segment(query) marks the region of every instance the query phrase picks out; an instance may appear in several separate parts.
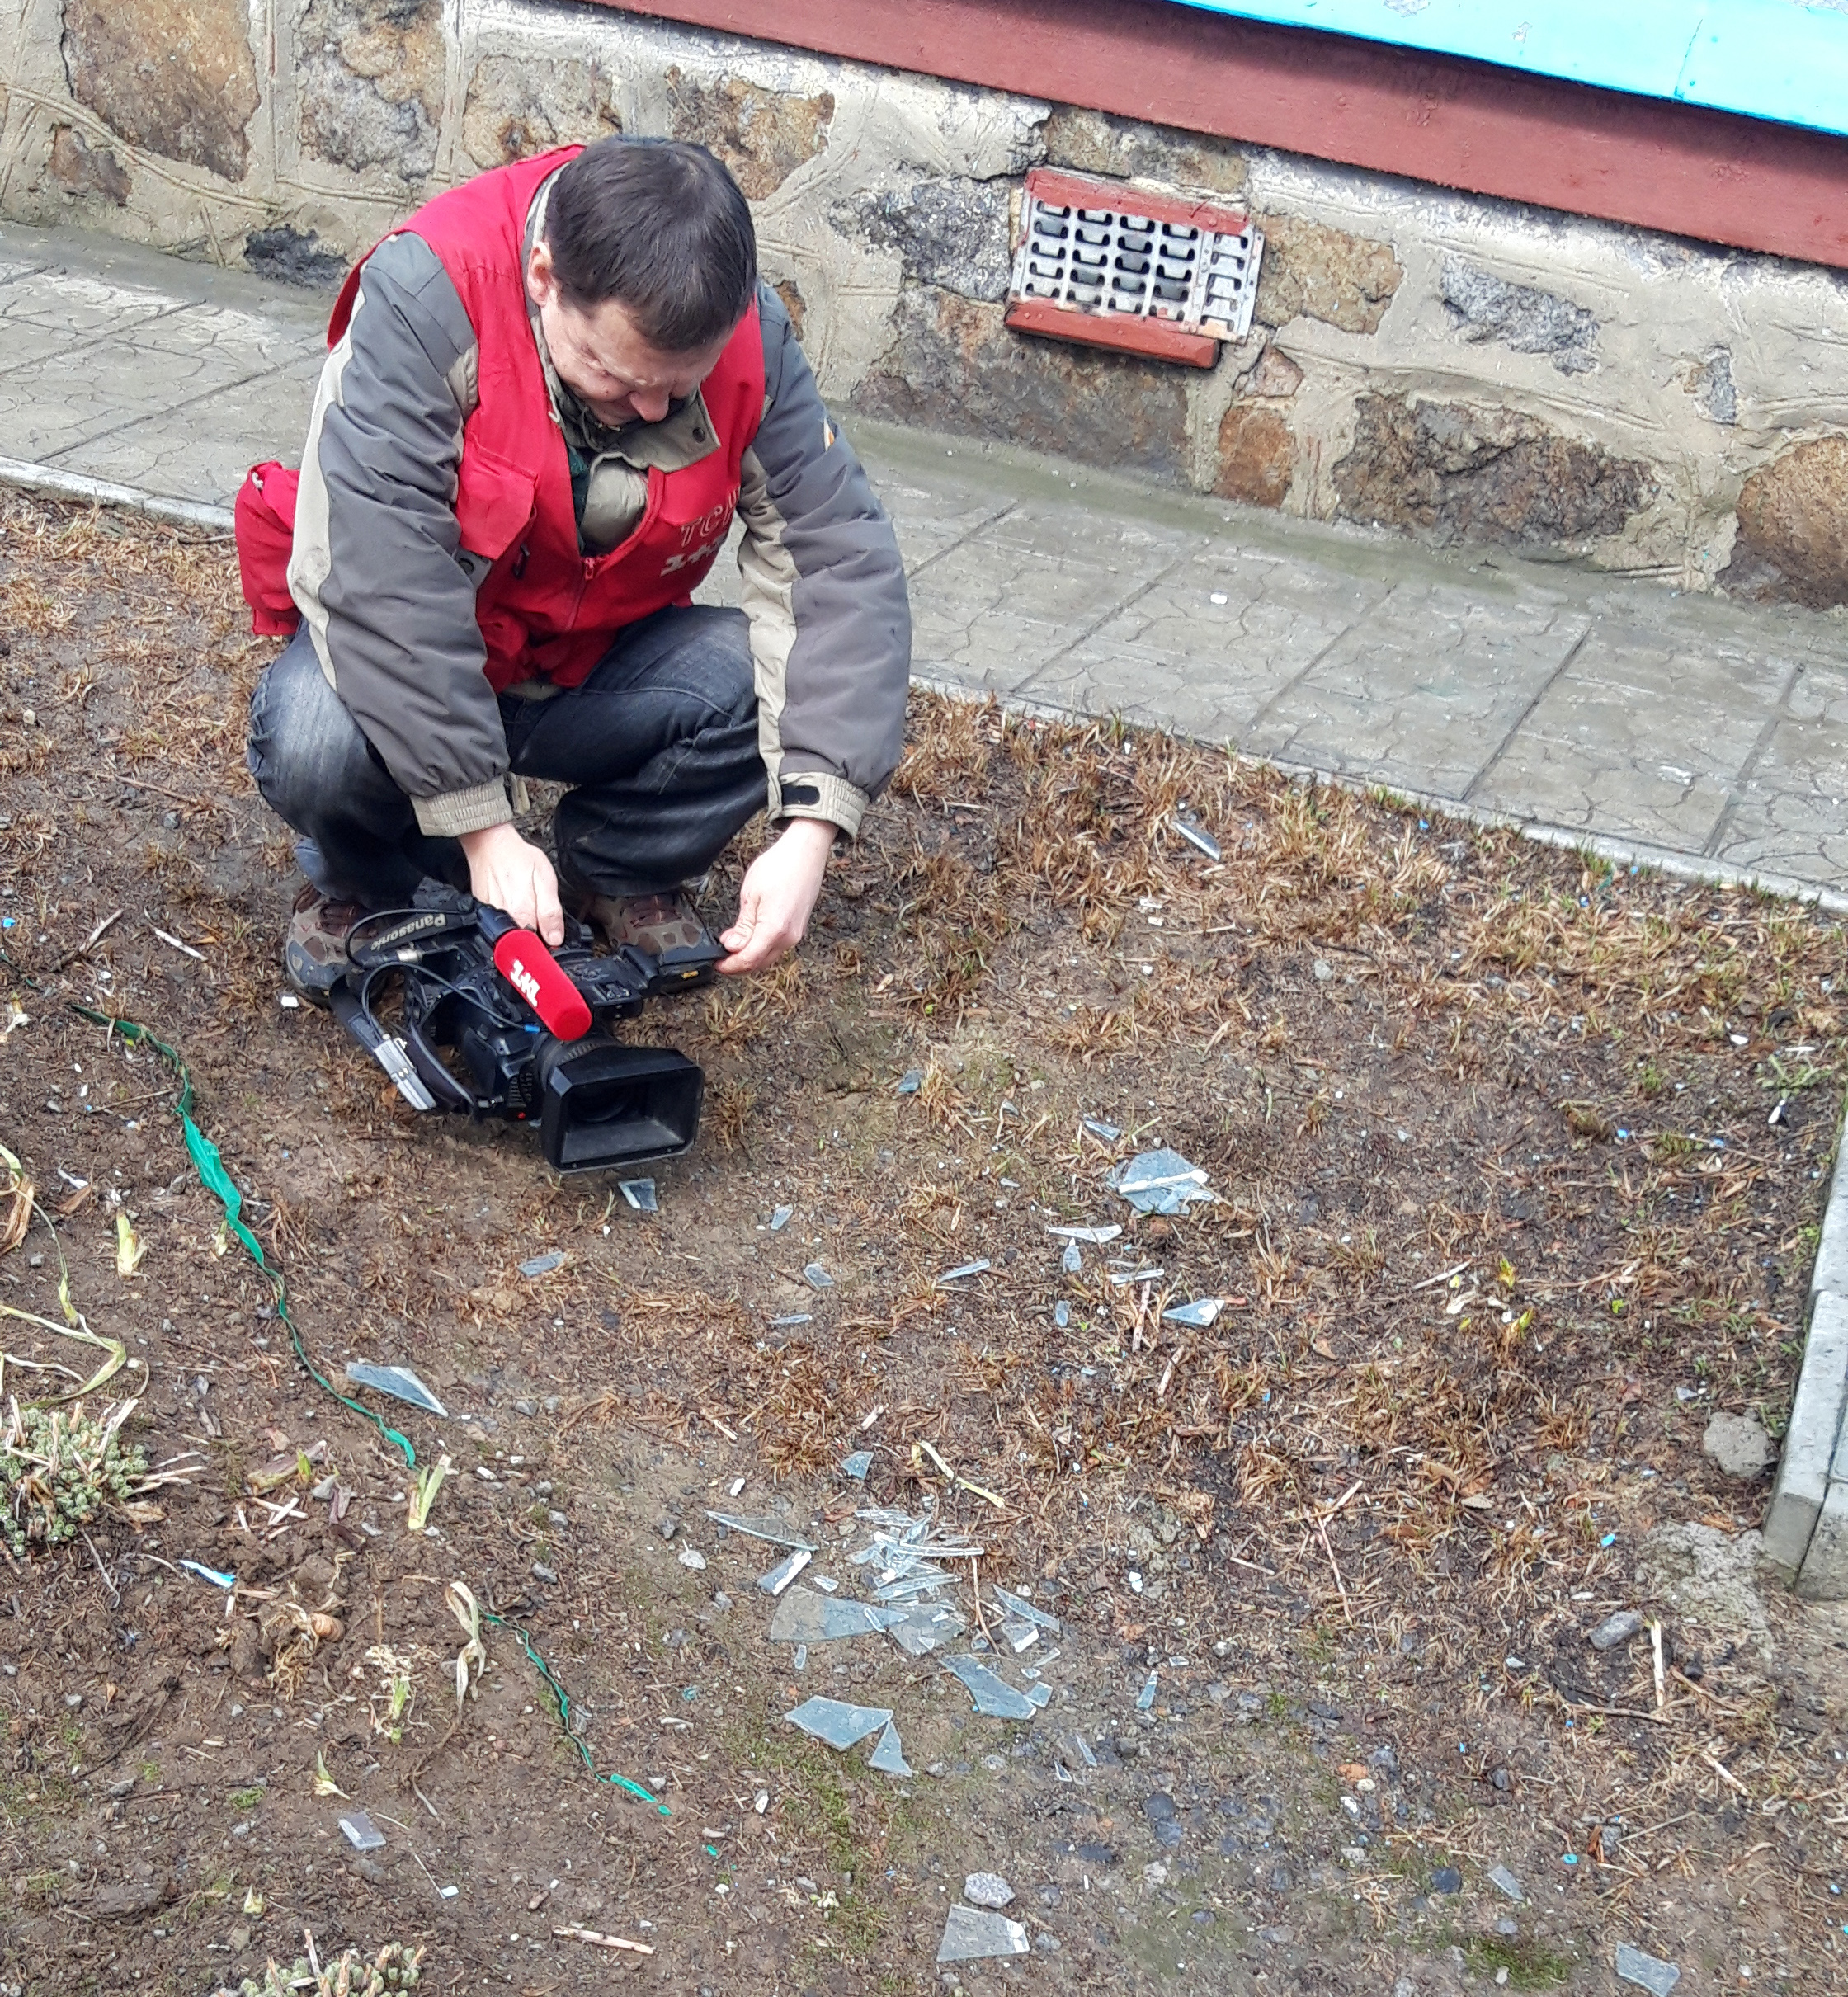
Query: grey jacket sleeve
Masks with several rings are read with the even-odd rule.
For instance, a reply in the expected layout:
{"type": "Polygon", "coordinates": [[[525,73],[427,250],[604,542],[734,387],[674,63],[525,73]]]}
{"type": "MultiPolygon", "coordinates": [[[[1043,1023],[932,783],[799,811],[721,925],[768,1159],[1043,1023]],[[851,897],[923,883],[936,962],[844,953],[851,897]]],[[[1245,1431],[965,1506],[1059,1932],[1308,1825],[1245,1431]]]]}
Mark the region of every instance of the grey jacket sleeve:
{"type": "Polygon", "coordinates": [[[349,327],[326,361],[312,413],[302,471],[289,582],[329,681],[412,804],[425,834],[455,836],[510,821],[507,747],[496,695],[485,677],[470,559],[460,549],[455,508],[463,426],[475,405],[477,340],[457,293],[428,244],[403,233],[383,244],[364,266],[349,327]]]}
{"type": "Polygon", "coordinates": [[[768,772],[771,817],[819,817],[856,835],[868,802],[888,783],[901,751],[911,653],[911,621],[904,571],[893,529],[856,455],[832,426],[780,299],[766,284],[757,294],[766,360],[766,406],[761,427],[743,462],[738,511],[745,529],[739,553],[758,693],[760,744],[768,772]]]}

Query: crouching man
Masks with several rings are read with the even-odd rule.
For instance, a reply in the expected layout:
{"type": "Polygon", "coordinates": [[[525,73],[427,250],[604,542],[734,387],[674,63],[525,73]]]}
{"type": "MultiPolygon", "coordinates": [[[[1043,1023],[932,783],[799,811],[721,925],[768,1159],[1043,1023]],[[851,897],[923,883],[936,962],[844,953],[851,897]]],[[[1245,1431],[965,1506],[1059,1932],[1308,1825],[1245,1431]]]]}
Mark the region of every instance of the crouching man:
{"type": "Polygon", "coordinates": [[[891,527],[853,451],[832,428],[780,301],[758,278],[750,210],[725,167],[693,145],[613,138],[491,172],[422,207],[353,270],[337,301],[299,477],[273,464],[253,470],[238,502],[239,562],[258,629],[295,634],[256,687],[248,759],[262,794],[296,833],[303,875],[284,950],[289,981],[320,1003],[346,970],[347,931],[369,910],[407,906],[425,876],[469,890],[556,944],[564,909],[659,958],[711,942],[686,891],[759,810],[780,831],[746,873],[719,971],[760,971],[800,941],[835,844],[851,839],[898,760],[909,664],[910,623],[903,572],[891,527]],[[519,778],[569,784],[553,822],[557,864],[515,828],[519,778]],[[691,604],[737,515],[742,524],[742,611],[691,604]]]}

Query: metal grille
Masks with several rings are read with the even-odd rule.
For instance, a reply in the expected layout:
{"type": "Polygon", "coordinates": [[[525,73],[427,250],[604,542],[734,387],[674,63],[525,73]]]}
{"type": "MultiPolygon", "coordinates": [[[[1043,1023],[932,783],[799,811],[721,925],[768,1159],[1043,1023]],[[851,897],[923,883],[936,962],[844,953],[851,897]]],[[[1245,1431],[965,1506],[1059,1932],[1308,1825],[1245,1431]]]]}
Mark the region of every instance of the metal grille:
{"type": "Polygon", "coordinates": [[[1016,257],[1012,288],[1015,298],[1050,308],[1120,320],[1141,318],[1221,339],[1240,340],[1251,325],[1263,238],[1247,224],[1238,228],[1214,228],[1198,210],[1178,203],[1150,203],[1157,213],[1083,205],[1082,198],[1054,198],[1079,192],[1061,175],[1050,188],[1030,181],[1023,213],[1023,239],[1016,257]]]}

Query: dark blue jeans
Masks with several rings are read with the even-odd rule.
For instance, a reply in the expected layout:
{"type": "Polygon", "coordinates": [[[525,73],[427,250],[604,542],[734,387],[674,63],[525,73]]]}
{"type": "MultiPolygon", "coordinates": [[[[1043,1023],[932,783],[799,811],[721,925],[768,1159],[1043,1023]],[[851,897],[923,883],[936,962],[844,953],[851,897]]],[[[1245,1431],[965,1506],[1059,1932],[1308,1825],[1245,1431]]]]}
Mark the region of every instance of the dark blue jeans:
{"type": "MultiPolygon", "coordinates": [[[[574,786],[558,805],[553,827],[560,873],[568,882],[613,896],[661,892],[701,874],[767,799],[746,618],[738,610],[698,606],[667,609],[623,631],[583,685],[540,702],[501,697],[500,706],[513,772],[574,786]]],[[[262,795],[299,836],[296,852],[304,874],[327,894],[376,908],[407,904],[426,875],[466,888],[469,873],[458,842],[421,833],[412,804],[327,681],[304,626],[260,679],[252,699],[248,761],[262,795]]]]}

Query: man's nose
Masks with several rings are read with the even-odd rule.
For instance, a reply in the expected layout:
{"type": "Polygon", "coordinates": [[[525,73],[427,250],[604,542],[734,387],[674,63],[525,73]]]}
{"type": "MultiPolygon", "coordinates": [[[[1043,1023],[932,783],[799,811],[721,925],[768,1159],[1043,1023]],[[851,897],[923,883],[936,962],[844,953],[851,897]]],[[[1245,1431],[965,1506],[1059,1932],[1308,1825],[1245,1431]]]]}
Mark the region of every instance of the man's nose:
{"type": "Polygon", "coordinates": [[[638,414],[646,422],[658,422],[665,418],[670,407],[671,397],[665,389],[636,390],[631,398],[638,414]]]}

